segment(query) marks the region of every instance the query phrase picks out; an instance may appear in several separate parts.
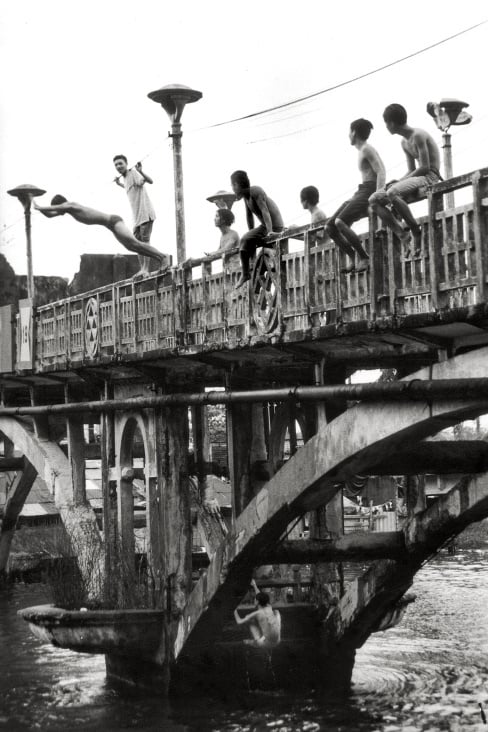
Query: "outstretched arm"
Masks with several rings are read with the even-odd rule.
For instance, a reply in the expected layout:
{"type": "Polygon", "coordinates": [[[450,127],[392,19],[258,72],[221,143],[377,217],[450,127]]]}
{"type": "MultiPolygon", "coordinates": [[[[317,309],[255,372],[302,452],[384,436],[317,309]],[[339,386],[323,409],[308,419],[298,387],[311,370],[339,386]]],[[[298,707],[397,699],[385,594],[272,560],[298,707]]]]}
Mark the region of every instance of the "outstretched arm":
{"type": "Polygon", "coordinates": [[[241,618],[239,615],[237,610],[234,610],[234,615],[236,622],[238,625],[245,624],[251,621],[258,615],[258,611],[255,611],[241,618]]]}
{"type": "Polygon", "coordinates": [[[49,218],[50,218],[62,215],[65,213],[69,212],[70,207],[68,203],[62,203],[57,205],[45,206],[39,206],[35,201],[33,205],[35,209],[39,211],[44,215],[49,218]]]}

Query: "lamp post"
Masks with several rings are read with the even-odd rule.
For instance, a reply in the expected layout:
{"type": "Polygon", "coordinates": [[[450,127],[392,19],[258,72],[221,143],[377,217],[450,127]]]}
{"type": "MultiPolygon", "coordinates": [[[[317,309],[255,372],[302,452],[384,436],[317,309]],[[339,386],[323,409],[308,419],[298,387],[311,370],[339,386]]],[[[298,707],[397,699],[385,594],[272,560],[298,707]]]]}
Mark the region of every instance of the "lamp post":
{"type": "Polygon", "coordinates": [[[183,85],[175,85],[166,86],[148,94],[149,98],[162,106],[169,116],[171,123],[171,131],[168,135],[172,138],[173,148],[176,227],[177,249],[177,264],[182,263],[186,258],[184,203],[183,183],[182,150],[181,140],[182,136],[181,123],[181,117],[186,104],[196,102],[202,97],[202,93],[183,85]]]}
{"type": "Polygon", "coordinates": [[[35,186],[27,184],[23,184],[13,189],[6,191],[11,195],[18,198],[24,209],[27,259],[27,287],[28,297],[33,303],[35,292],[32,259],[31,224],[31,205],[33,198],[44,194],[45,191],[35,186]]]}
{"type": "MultiPolygon", "coordinates": [[[[464,110],[469,104],[460,100],[451,98],[444,98],[438,103],[429,102],[427,105],[427,111],[434,119],[437,127],[443,132],[442,139],[444,174],[446,179],[453,178],[453,173],[451,137],[449,130],[451,125],[461,125],[468,124],[472,121],[472,116],[464,110]]],[[[448,208],[453,208],[455,204],[454,197],[454,192],[450,192],[446,195],[448,208]]]]}

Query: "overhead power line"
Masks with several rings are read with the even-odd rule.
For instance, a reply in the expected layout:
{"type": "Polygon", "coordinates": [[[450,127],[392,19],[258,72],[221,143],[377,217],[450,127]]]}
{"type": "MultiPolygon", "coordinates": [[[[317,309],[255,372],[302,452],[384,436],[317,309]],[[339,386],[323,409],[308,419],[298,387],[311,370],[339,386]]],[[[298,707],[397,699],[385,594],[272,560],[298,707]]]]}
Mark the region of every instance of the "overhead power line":
{"type": "Polygon", "coordinates": [[[488,22],[488,18],[478,23],[409,54],[369,71],[339,83],[296,99],[245,115],[228,120],[216,123],[200,129],[210,129],[246,120],[294,105],[324,94],[348,85],[392,67],[435,48],[480,27],[488,22]]]}

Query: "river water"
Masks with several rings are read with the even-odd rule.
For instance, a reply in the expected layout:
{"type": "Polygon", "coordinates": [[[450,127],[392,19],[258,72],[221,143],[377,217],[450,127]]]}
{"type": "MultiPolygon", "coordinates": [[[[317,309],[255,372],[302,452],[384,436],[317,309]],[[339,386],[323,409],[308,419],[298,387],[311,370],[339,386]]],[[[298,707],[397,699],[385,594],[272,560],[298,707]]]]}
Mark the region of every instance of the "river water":
{"type": "Polygon", "coordinates": [[[69,730],[155,730],[167,732],[207,731],[238,732],[315,732],[321,730],[349,732],[375,732],[458,730],[488,730],[480,716],[479,702],[488,711],[488,549],[438,557],[418,574],[413,589],[418,599],[409,607],[400,627],[373,635],[358,653],[351,692],[345,699],[330,699],[279,694],[243,694],[231,702],[195,698],[171,702],[111,688],[106,684],[103,657],[78,654],[54,648],[35,639],[16,612],[19,608],[50,601],[48,589],[41,585],[17,585],[0,595],[0,730],[36,730],[65,732],[69,730]]]}

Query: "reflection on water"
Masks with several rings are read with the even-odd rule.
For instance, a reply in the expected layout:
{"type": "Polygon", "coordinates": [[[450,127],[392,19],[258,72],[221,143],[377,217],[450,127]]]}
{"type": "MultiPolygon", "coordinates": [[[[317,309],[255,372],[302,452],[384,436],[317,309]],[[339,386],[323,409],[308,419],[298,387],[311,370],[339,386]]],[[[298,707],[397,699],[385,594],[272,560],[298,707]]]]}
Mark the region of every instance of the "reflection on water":
{"type": "Polygon", "coordinates": [[[478,702],[488,710],[488,550],[441,557],[418,573],[413,590],[417,593],[417,601],[408,609],[402,624],[398,628],[374,635],[358,653],[351,694],[345,699],[292,698],[283,694],[241,694],[236,701],[196,699],[173,702],[128,693],[106,686],[103,657],[76,654],[41,643],[31,635],[25,622],[15,616],[18,608],[49,601],[47,589],[41,585],[18,586],[0,595],[0,730],[156,730],[167,732],[209,731],[236,732],[314,732],[319,730],[375,732],[457,730],[488,730],[488,726],[481,723],[478,702]]]}

